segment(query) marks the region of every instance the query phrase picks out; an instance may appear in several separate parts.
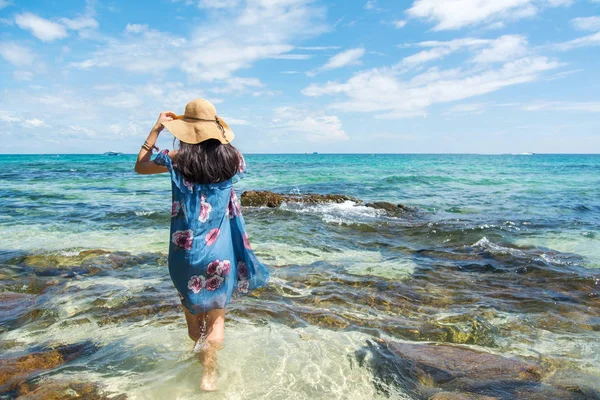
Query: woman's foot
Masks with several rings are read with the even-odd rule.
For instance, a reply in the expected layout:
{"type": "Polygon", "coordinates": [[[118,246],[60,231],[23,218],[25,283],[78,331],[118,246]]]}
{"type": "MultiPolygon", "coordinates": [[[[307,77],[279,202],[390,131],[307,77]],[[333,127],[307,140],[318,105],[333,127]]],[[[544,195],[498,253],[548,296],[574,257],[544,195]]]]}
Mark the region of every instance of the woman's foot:
{"type": "Polygon", "coordinates": [[[201,389],[205,391],[216,391],[217,389],[216,383],[217,379],[216,366],[217,368],[216,355],[216,347],[208,343],[204,343],[200,355],[201,360],[203,367],[203,372],[201,382],[201,389]]]}
{"type": "Polygon", "coordinates": [[[204,391],[217,391],[217,387],[216,383],[217,379],[216,369],[212,369],[212,370],[205,369],[202,376],[201,385],[201,389],[204,391]]]}

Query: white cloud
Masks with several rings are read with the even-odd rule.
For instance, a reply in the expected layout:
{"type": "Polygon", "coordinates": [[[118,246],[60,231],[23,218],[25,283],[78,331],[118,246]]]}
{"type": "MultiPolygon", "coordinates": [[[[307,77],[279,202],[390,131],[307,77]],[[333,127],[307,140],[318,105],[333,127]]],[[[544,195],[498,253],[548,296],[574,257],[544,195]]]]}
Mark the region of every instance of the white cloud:
{"type": "Polygon", "coordinates": [[[48,127],[44,120],[36,118],[25,118],[21,116],[16,115],[13,113],[5,111],[0,111],[0,122],[11,124],[18,124],[25,128],[33,128],[48,127]]]}
{"type": "Polygon", "coordinates": [[[86,29],[97,29],[99,25],[95,19],[91,17],[82,16],[74,19],[62,18],[60,20],[66,27],[72,30],[76,30],[78,31],[86,29]]]}
{"type": "Polygon", "coordinates": [[[581,112],[600,113],[600,102],[538,102],[534,103],[528,104],[522,106],[522,109],[526,111],[556,111],[577,112],[581,112]]]}
{"type": "Polygon", "coordinates": [[[34,58],[34,54],[26,47],[13,42],[0,42],[0,56],[10,63],[16,66],[22,66],[29,65],[33,62],[34,58]]]}
{"type": "Polygon", "coordinates": [[[360,72],[344,83],[330,82],[323,85],[312,84],[302,91],[305,96],[345,95],[345,100],[334,102],[331,108],[348,112],[376,113],[378,118],[399,118],[422,115],[431,104],[450,102],[469,98],[493,92],[505,87],[534,81],[539,79],[545,71],[558,68],[561,64],[549,60],[545,57],[527,57],[504,64],[498,68],[483,70],[479,68],[468,70],[459,69],[443,70],[432,69],[405,81],[400,78],[401,72],[393,68],[381,68],[360,72]]]}
{"type": "Polygon", "coordinates": [[[141,98],[130,92],[122,92],[113,96],[105,97],[102,102],[104,105],[117,108],[123,108],[127,109],[132,108],[136,108],[142,105],[143,101],[141,98]]]}
{"type": "Polygon", "coordinates": [[[339,46],[300,46],[296,48],[300,50],[315,51],[332,50],[336,50],[340,48],[339,46]]]}
{"type": "Polygon", "coordinates": [[[368,10],[376,9],[377,5],[376,4],[376,0],[369,0],[365,3],[364,8],[368,10]]]}
{"type": "Polygon", "coordinates": [[[445,115],[453,115],[460,114],[458,115],[469,114],[480,114],[484,112],[487,108],[487,104],[483,103],[470,103],[465,104],[459,104],[452,107],[442,114],[445,115]]]}
{"type": "Polygon", "coordinates": [[[143,32],[148,31],[148,25],[144,24],[127,24],[125,30],[126,32],[131,33],[139,33],[143,32]]]}
{"type": "Polygon", "coordinates": [[[223,9],[236,7],[240,5],[241,0],[200,0],[198,4],[199,8],[214,9],[223,9]]]}
{"type": "Polygon", "coordinates": [[[48,127],[48,125],[43,120],[35,118],[31,118],[33,119],[27,119],[22,121],[21,125],[25,127],[30,128],[48,127]]]}
{"type": "Polygon", "coordinates": [[[510,61],[527,53],[527,40],[523,36],[517,35],[504,35],[492,42],[490,47],[482,50],[481,52],[474,57],[473,61],[480,63],[501,62],[510,61]]]}
{"type": "Polygon", "coordinates": [[[182,62],[181,58],[176,57],[174,53],[182,53],[187,42],[183,38],[170,34],[151,30],[135,36],[128,36],[126,40],[110,39],[103,49],[97,51],[92,57],[80,62],[75,62],[70,65],[82,69],[113,66],[133,72],[155,73],[162,72],[177,66],[182,62]]]}
{"type": "Polygon", "coordinates": [[[2,9],[10,5],[12,4],[9,1],[5,0],[0,0],[0,9],[2,9]]]}
{"type": "Polygon", "coordinates": [[[360,60],[365,53],[365,48],[356,48],[354,49],[350,49],[339,53],[333,56],[322,66],[316,69],[315,71],[307,73],[308,76],[314,76],[318,72],[341,68],[350,65],[355,65],[360,63],[360,60]]]}
{"type": "Polygon", "coordinates": [[[529,17],[535,15],[541,7],[553,7],[570,5],[572,0],[415,0],[411,8],[406,11],[410,17],[426,20],[436,24],[434,28],[435,31],[458,29],[465,27],[478,25],[486,23],[491,24],[501,22],[506,19],[513,20],[529,17]]]}
{"type": "Polygon", "coordinates": [[[244,92],[252,88],[261,88],[265,86],[259,79],[255,78],[232,77],[221,83],[211,89],[211,92],[219,94],[222,94],[238,92],[244,92]]]}
{"type": "Polygon", "coordinates": [[[394,26],[399,29],[404,27],[405,25],[406,27],[407,21],[405,20],[397,20],[393,22],[393,24],[394,26]]]}
{"type": "Polygon", "coordinates": [[[12,123],[21,121],[21,118],[15,116],[11,113],[6,111],[0,111],[0,121],[7,123],[12,123]]]}
{"type": "Polygon", "coordinates": [[[576,18],[571,20],[571,24],[578,30],[593,31],[600,31],[600,16],[593,16],[591,17],[584,17],[576,18]]]}
{"type": "Polygon", "coordinates": [[[302,134],[306,140],[317,142],[344,140],[348,140],[349,138],[343,129],[341,121],[337,116],[329,115],[324,115],[318,112],[300,109],[293,107],[281,107],[274,110],[273,124],[269,129],[279,130],[283,133],[302,134]]]}
{"type": "Polygon", "coordinates": [[[270,58],[306,58],[306,55],[288,55],[294,48],[292,41],[313,36],[326,30],[324,23],[325,11],[322,7],[315,5],[313,0],[272,0],[266,1],[244,0],[236,7],[217,8],[213,7],[223,3],[209,1],[203,3],[209,17],[187,38],[164,32],[153,30],[142,31],[136,36],[126,35],[122,37],[109,39],[103,47],[87,59],[71,64],[72,66],[85,69],[110,66],[135,72],[158,73],[176,68],[186,72],[191,81],[216,81],[229,79],[239,70],[250,67],[257,61],[270,58]]]}
{"type": "Polygon", "coordinates": [[[231,126],[242,125],[251,125],[249,121],[242,119],[234,118],[226,116],[220,116],[227,124],[231,126]]]}
{"type": "Polygon", "coordinates": [[[45,19],[30,13],[24,13],[16,16],[15,19],[16,24],[22,29],[28,30],[36,37],[44,42],[48,42],[67,37],[68,35],[66,28],[62,25],[45,19]]]}
{"type": "Polygon", "coordinates": [[[348,65],[357,64],[360,59],[365,54],[365,49],[361,48],[354,49],[350,49],[337,54],[330,58],[328,62],[322,67],[323,70],[327,70],[339,68],[343,67],[348,65]]]}
{"type": "Polygon", "coordinates": [[[312,55],[308,54],[281,54],[270,57],[273,59],[280,59],[299,60],[304,60],[312,58],[312,55]]]}
{"type": "Polygon", "coordinates": [[[414,66],[442,58],[461,49],[465,49],[478,52],[473,57],[471,61],[478,63],[503,62],[513,60],[526,53],[527,49],[527,40],[523,36],[515,35],[505,35],[495,39],[486,39],[468,38],[456,39],[448,41],[430,41],[418,43],[411,46],[426,47],[431,47],[431,49],[422,51],[403,59],[401,66],[414,66]]]}
{"type": "Polygon", "coordinates": [[[591,35],[585,36],[569,41],[556,44],[552,46],[560,50],[566,51],[571,49],[592,46],[596,46],[600,45],[600,32],[591,35]]]}
{"type": "Polygon", "coordinates": [[[13,72],[13,76],[16,81],[30,81],[33,79],[34,75],[31,71],[18,70],[13,72]]]}

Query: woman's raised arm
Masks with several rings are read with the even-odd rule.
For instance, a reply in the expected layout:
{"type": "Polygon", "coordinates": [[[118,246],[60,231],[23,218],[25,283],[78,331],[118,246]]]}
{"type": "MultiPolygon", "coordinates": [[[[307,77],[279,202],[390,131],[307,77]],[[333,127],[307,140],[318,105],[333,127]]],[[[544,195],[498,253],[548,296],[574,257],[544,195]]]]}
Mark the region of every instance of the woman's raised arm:
{"type": "Polygon", "coordinates": [[[152,150],[154,147],[160,133],[165,127],[161,123],[172,120],[177,115],[170,111],[160,113],[156,123],[150,132],[139,153],[135,165],[134,170],[139,174],[155,174],[168,172],[168,168],[157,165],[151,160],[152,150]]]}

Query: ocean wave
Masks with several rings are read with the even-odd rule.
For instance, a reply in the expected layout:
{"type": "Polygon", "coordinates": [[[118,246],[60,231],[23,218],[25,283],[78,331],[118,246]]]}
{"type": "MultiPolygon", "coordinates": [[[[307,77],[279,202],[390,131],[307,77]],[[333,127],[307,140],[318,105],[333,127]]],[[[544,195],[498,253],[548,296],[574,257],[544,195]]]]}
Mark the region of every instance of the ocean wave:
{"type": "Polygon", "coordinates": [[[471,247],[475,248],[479,248],[494,254],[505,254],[517,256],[522,256],[526,255],[522,251],[518,249],[501,246],[492,242],[485,236],[478,241],[471,246],[471,247]]]}
{"type": "Polygon", "coordinates": [[[333,203],[313,205],[298,203],[282,204],[280,208],[286,211],[291,211],[300,214],[309,214],[320,215],[323,222],[332,224],[343,225],[348,225],[372,222],[386,215],[386,211],[364,206],[351,201],[346,201],[342,203],[333,203]]]}

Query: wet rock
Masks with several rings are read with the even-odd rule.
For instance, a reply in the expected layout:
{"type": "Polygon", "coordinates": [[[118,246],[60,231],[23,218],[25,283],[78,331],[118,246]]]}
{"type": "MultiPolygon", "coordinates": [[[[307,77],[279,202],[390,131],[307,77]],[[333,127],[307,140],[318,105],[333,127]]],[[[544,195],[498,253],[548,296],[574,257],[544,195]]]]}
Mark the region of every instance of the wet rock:
{"type": "Polygon", "coordinates": [[[26,266],[39,267],[52,267],[56,268],[65,267],[73,267],[81,265],[85,259],[110,254],[108,251],[96,249],[98,250],[88,250],[82,251],[77,255],[68,255],[61,253],[37,254],[24,256],[20,263],[26,266]]]}
{"type": "Polygon", "coordinates": [[[321,204],[328,203],[342,203],[346,201],[352,201],[361,204],[361,200],[349,196],[329,194],[325,195],[318,194],[284,195],[268,191],[246,191],[241,196],[241,202],[243,206],[262,207],[268,207],[270,208],[279,207],[283,202],[290,203],[321,204]]]}
{"type": "Polygon", "coordinates": [[[0,359],[0,394],[12,392],[21,384],[39,372],[56,368],[79,357],[90,353],[95,350],[95,346],[90,343],[80,343],[78,344],[60,346],[54,349],[46,349],[38,351],[19,357],[0,359]]]}
{"type": "Polygon", "coordinates": [[[376,377],[375,383],[378,389],[389,394],[391,387],[397,386],[422,399],[434,398],[438,400],[471,399],[504,399],[523,398],[539,400],[553,398],[580,400],[589,398],[590,391],[552,386],[540,382],[544,371],[538,363],[511,357],[504,357],[467,348],[447,345],[397,343],[380,341],[377,343],[369,342],[367,352],[358,352],[357,356],[361,365],[369,367],[376,377]]]}
{"type": "Polygon", "coordinates": [[[418,210],[417,208],[408,206],[401,204],[394,204],[387,202],[375,202],[371,203],[368,203],[364,205],[371,208],[384,210],[391,216],[400,216],[404,214],[417,212],[418,210]]]}
{"type": "Polygon", "coordinates": [[[7,292],[0,292],[0,331],[7,329],[13,329],[20,324],[18,323],[24,316],[28,314],[35,305],[37,300],[37,296],[23,293],[7,292]]]}
{"type": "Polygon", "coordinates": [[[128,397],[125,394],[117,396],[110,396],[101,389],[97,384],[89,382],[76,382],[72,381],[56,380],[57,381],[42,382],[35,384],[29,383],[25,383],[19,386],[17,392],[19,400],[62,400],[75,399],[98,400],[124,400],[128,397]]]}

